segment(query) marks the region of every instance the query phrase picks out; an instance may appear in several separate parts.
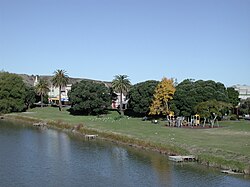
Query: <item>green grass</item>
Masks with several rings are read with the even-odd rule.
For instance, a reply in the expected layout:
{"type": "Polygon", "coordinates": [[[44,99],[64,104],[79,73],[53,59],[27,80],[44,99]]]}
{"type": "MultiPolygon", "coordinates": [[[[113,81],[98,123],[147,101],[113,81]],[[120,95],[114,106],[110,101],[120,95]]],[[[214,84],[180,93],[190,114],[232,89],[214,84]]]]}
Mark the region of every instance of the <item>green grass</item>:
{"type": "Polygon", "coordinates": [[[126,117],[120,118],[118,112],[112,112],[106,115],[100,117],[92,116],[71,116],[65,109],[61,112],[56,108],[47,107],[49,108],[38,108],[32,109],[25,113],[10,114],[11,116],[15,115],[27,117],[33,119],[38,119],[50,122],[52,121],[58,123],[66,123],[70,125],[82,124],[85,128],[93,130],[100,133],[104,136],[119,139],[117,136],[118,134],[121,140],[129,142],[130,137],[133,141],[130,143],[135,143],[148,145],[157,149],[165,150],[169,150],[173,152],[193,154],[211,162],[218,162],[225,166],[230,165],[230,161],[232,166],[238,165],[238,168],[249,167],[250,165],[250,121],[230,122],[220,122],[221,128],[200,129],[174,128],[165,127],[165,122],[162,121],[158,124],[153,124],[149,121],[143,121],[138,118],[132,118],[126,117]]]}

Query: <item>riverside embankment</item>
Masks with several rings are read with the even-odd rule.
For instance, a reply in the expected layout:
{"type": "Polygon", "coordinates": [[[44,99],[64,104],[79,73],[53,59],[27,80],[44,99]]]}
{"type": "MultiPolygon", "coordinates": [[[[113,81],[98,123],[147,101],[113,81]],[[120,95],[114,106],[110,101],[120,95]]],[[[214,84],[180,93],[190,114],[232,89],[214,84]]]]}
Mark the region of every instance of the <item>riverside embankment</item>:
{"type": "Polygon", "coordinates": [[[165,126],[165,122],[161,120],[159,124],[153,124],[147,121],[142,121],[138,118],[120,117],[117,113],[112,113],[98,117],[94,116],[72,116],[66,111],[61,112],[54,108],[36,108],[24,113],[18,113],[5,115],[5,119],[10,120],[23,120],[31,122],[43,121],[49,124],[50,127],[66,130],[69,132],[73,130],[81,135],[86,134],[97,134],[102,138],[126,144],[140,148],[149,149],[165,154],[171,155],[176,154],[191,154],[196,156],[201,164],[207,165],[212,167],[216,167],[220,169],[229,169],[249,174],[250,168],[250,124],[248,121],[238,122],[224,122],[220,123],[220,128],[201,129],[171,128],[165,126]]]}

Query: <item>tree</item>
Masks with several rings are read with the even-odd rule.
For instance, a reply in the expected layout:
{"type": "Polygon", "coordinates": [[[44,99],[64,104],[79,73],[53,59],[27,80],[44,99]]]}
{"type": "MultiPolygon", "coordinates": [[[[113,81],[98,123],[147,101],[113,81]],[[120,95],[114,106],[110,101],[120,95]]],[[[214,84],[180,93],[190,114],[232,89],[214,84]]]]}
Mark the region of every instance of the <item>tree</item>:
{"type": "Polygon", "coordinates": [[[239,109],[239,114],[242,115],[249,115],[250,113],[250,98],[248,98],[246,99],[241,101],[240,104],[238,111],[239,109]]]}
{"type": "Polygon", "coordinates": [[[35,104],[36,98],[36,93],[34,87],[26,86],[25,102],[26,108],[27,109],[29,109],[34,102],[35,104]]]}
{"type": "Polygon", "coordinates": [[[25,105],[24,100],[25,102],[25,98],[26,92],[25,94],[26,89],[26,86],[21,77],[15,74],[10,73],[6,72],[0,72],[0,113],[20,112],[24,110],[25,109],[25,105]]]}
{"type": "Polygon", "coordinates": [[[131,83],[130,80],[129,80],[127,75],[116,75],[112,82],[112,86],[114,90],[115,91],[119,93],[120,95],[120,111],[122,115],[124,114],[123,107],[123,105],[122,96],[124,92],[128,92],[129,88],[131,87],[131,83]]]}
{"type": "Polygon", "coordinates": [[[228,103],[229,101],[227,90],[223,84],[218,82],[217,83],[211,80],[205,81],[201,80],[195,81],[191,79],[187,79],[177,85],[175,94],[172,102],[171,103],[178,111],[181,116],[190,116],[195,114],[195,106],[202,102],[208,101],[211,100],[215,100],[224,102],[228,103]]]}
{"type": "Polygon", "coordinates": [[[149,114],[152,115],[165,115],[169,114],[170,110],[169,105],[169,101],[172,100],[174,95],[175,91],[174,83],[172,79],[168,79],[164,77],[160,83],[157,86],[155,90],[155,93],[153,97],[153,102],[151,106],[150,105],[150,110],[149,114]]]}
{"type": "Polygon", "coordinates": [[[72,105],[70,111],[71,114],[80,115],[95,115],[105,113],[105,112],[107,108],[111,103],[111,99],[110,95],[109,90],[103,83],[99,83],[92,81],[86,80],[84,80],[78,83],[74,84],[73,83],[71,90],[68,95],[70,99],[72,105]]]}
{"type": "Polygon", "coordinates": [[[179,114],[181,116],[189,116],[192,114],[192,110],[193,108],[196,104],[195,98],[193,97],[192,96],[190,91],[191,91],[194,85],[193,84],[193,80],[188,79],[186,80],[185,80],[176,86],[176,91],[174,95],[173,99],[170,104],[176,106],[172,109],[175,109],[173,110],[175,114],[179,114]]]}
{"type": "Polygon", "coordinates": [[[217,117],[221,117],[226,113],[224,112],[230,111],[228,110],[232,108],[232,105],[230,103],[226,103],[221,101],[211,100],[203,102],[202,102],[198,104],[195,108],[195,111],[200,114],[201,117],[204,118],[204,125],[206,121],[206,119],[210,118],[211,122],[211,125],[213,128],[214,124],[214,123],[217,118],[217,117]]]}
{"type": "Polygon", "coordinates": [[[239,96],[239,92],[237,91],[232,87],[228,87],[227,90],[229,101],[235,108],[237,105],[238,105],[240,101],[239,96]]]}
{"type": "Polygon", "coordinates": [[[61,97],[61,91],[63,86],[64,88],[67,84],[69,80],[69,79],[68,75],[67,75],[65,70],[58,70],[60,69],[56,70],[54,73],[54,76],[52,80],[53,87],[54,86],[59,88],[59,109],[61,112],[62,108],[61,97]]]}
{"type": "Polygon", "coordinates": [[[129,103],[128,101],[129,109],[131,109],[136,116],[144,116],[148,114],[149,112],[149,106],[151,105],[155,89],[159,82],[160,81],[150,80],[148,81],[143,82],[133,85],[131,88],[128,94],[129,98],[129,103]]]}
{"type": "Polygon", "coordinates": [[[230,113],[238,115],[239,111],[240,100],[239,96],[239,92],[237,91],[232,87],[228,87],[227,90],[229,101],[229,103],[231,103],[233,107],[232,110],[232,112],[230,113]]]}
{"type": "Polygon", "coordinates": [[[35,90],[37,94],[41,97],[41,107],[43,107],[44,103],[43,99],[45,95],[47,95],[49,91],[49,84],[47,80],[45,79],[40,79],[38,84],[36,85],[35,90]]]}

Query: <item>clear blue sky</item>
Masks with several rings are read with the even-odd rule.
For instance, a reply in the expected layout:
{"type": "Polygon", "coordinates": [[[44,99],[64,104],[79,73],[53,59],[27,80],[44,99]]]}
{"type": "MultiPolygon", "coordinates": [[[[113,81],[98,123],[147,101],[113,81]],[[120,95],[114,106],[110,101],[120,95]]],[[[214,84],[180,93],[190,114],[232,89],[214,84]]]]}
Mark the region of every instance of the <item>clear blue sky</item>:
{"type": "Polygon", "coordinates": [[[176,78],[180,82],[187,78],[218,81],[230,86],[237,83],[250,85],[250,0],[0,0],[0,70],[16,73],[47,75],[52,75],[55,69],[63,69],[67,71],[69,76],[111,81],[118,74],[127,74],[133,84],[148,80],[159,80],[163,77],[176,78]]]}

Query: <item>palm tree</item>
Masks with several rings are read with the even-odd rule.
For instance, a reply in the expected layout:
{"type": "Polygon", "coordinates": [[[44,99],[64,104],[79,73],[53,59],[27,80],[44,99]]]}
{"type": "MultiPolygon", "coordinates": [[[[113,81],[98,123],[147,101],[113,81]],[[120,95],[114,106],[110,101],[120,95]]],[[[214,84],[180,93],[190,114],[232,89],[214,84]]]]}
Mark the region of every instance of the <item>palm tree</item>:
{"type": "Polygon", "coordinates": [[[59,109],[61,112],[62,107],[61,98],[61,90],[63,86],[64,88],[67,84],[69,80],[69,78],[66,71],[64,70],[59,70],[59,69],[54,72],[54,77],[52,78],[52,82],[53,86],[58,87],[59,87],[59,109]]]}
{"type": "Polygon", "coordinates": [[[120,93],[120,111],[122,115],[124,114],[123,110],[122,95],[123,93],[128,91],[131,85],[131,84],[130,80],[129,80],[127,75],[116,75],[112,82],[112,86],[114,90],[120,93]]]}
{"type": "Polygon", "coordinates": [[[49,84],[47,80],[45,79],[41,79],[37,85],[36,84],[35,90],[37,94],[41,96],[41,107],[43,107],[43,98],[49,91],[49,84]]]}

